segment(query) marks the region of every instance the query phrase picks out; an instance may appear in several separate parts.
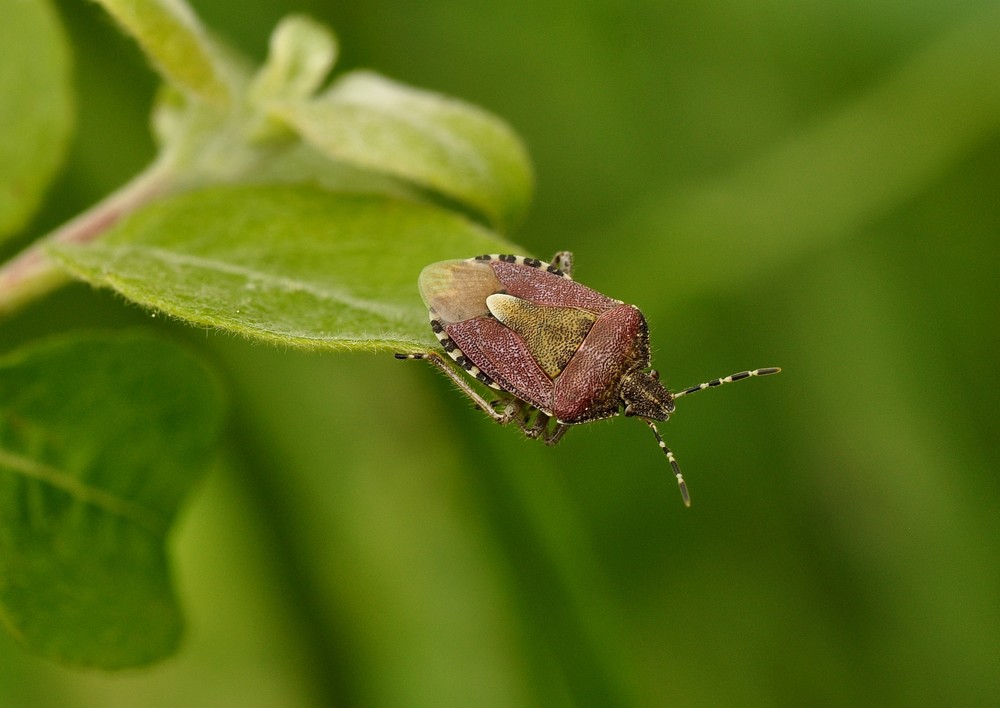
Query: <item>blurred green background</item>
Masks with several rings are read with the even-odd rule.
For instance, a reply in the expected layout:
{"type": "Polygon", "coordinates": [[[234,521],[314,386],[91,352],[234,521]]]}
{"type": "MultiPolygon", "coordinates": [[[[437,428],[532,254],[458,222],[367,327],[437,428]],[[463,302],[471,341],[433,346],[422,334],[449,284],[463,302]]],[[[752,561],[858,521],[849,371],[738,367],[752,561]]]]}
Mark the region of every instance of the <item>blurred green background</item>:
{"type": "MultiPolygon", "coordinates": [[[[65,327],[146,325],[192,342],[227,372],[233,391],[230,453],[190,504],[174,539],[177,580],[190,623],[182,654],[148,670],[111,674],[72,671],[29,656],[0,632],[0,706],[996,705],[1000,700],[1000,464],[996,414],[1000,248],[1000,5],[972,0],[711,1],[587,0],[424,1],[194,0],[203,20],[242,51],[260,60],[272,25],[287,12],[304,11],[334,26],[342,42],[341,68],[370,67],[403,81],[476,102],[507,119],[529,144],[539,179],[535,206],[515,240],[536,256],[571,248],[578,280],[642,308],[651,324],[655,365],[674,389],[749,367],[781,365],[783,374],[683,400],[663,432],[685,470],[695,506],[684,510],[668,468],[645,425],[621,420],[582,427],[551,449],[490,423],[431,368],[375,355],[306,355],[162,322],[109,295],[74,285],[0,324],[3,349],[65,327]]],[[[80,128],[66,168],[31,231],[40,234],[86,207],[139,170],[153,156],[146,116],[156,83],[137,50],[89,3],[59,0],[76,54],[80,128]]]]}

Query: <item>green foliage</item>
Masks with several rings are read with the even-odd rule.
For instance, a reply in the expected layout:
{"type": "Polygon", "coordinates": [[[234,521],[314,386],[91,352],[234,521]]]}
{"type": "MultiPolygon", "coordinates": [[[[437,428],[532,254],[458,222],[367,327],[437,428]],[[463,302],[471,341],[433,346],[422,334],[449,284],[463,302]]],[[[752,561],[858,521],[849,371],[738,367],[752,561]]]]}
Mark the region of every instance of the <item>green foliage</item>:
{"type": "Polygon", "coordinates": [[[0,618],[23,644],[44,656],[67,663],[112,668],[141,665],[160,659],[176,650],[182,623],[171,582],[164,543],[182,500],[206,470],[220,428],[221,400],[216,380],[187,352],[161,339],[137,335],[76,335],[18,351],[0,360],[0,618]]]}
{"type": "Polygon", "coordinates": [[[172,0],[96,0],[121,25],[123,30],[136,39],[159,73],[174,86],[209,103],[225,105],[231,101],[231,92],[223,66],[217,55],[219,51],[212,43],[192,10],[183,2],[172,0]]]}
{"type": "Polygon", "coordinates": [[[0,239],[21,227],[35,210],[64,153],[72,124],[73,112],[70,79],[69,52],[49,0],[38,0],[31,2],[4,2],[0,24],[0,46],[4,49],[0,65],[0,239]]]}
{"type": "Polygon", "coordinates": [[[353,72],[339,79],[330,89],[312,100],[275,105],[274,112],[313,146],[332,159],[391,174],[447,196],[486,215],[491,222],[505,230],[520,222],[530,198],[531,179],[527,157],[516,135],[489,114],[470,105],[429,92],[412,89],[369,72],[353,72]]]}
{"type": "MultiPolygon", "coordinates": [[[[86,212],[40,240],[0,269],[0,313],[18,310],[73,275],[173,318],[274,343],[312,348],[419,351],[433,345],[414,285],[422,264],[462,254],[517,250],[501,237],[469,219],[474,215],[502,231],[522,218],[532,185],[528,158],[517,137],[500,120],[469,104],[406,87],[368,72],[348,74],[321,93],[338,50],[330,30],[305,16],[288,16],[273,32],[268,60],[258,69],[215,42],[189,7],[179,0],[97,0],[139,45],[165,81],[152,112],[160,153],[150,167],[86,212]]],[[[0,616],[20,641],[45,656],[71,664],[116,668],[153,662],[175,651],[181,626],[165,555],[164,540],[182,497],[204,470],[204,457],[215,441],[220,410],[214,384],[199,365],[169,344],[144,339],[79,337],[10,355],[0,376],[0,616]]],[[[0,29],[0,40],[10,52],[0,74],[0,233],[13,229],[29,217],[60,153],[70,121],[65,46],[47,4],[17,3],[0,29]]]]}
{"type": "Polygon", "coordinates": [[[78,276],[98,286],[111,287],[130,300],[181,319],[280,344],[316,348],[421,351],[435,345],[413,285],[423,265],[459,253],[508,252],[512,245],[461,217],[432,206],[372,195],[332,194],[313,187],[250,187],[206,189],[159,202],[120,222],[96,244],[56,246],[59,259],[78,276]]]}
{"type": "Polygon", "coordinates": [[[268,100],[301,99],[309,97],[319,89],[336,61],[338,48],[335,37],[328,28],[305,16],[291,15],[282,20],[271,35],[268,60],[256,76],[250,94],[254,101],[263,102],[268,100]]]}
{"type": "MultiPolygon", "coordinates": [[[[287,17],[273,33],[268,59],[260,69],[216,45],[183,2],[105,0],[104,5],[143,48],[166,80],[154,107],[153,122],[161,151],[150,167],[104,201],[48,236],[48,242],[98,249],[110,224],[154,201],[178,194],[225,184],[317,184],[332,192],[366,192],[447,204],[461,213],[476,215],[501,232],[522,219],[533,184],[527,155],[518,138],[502,121],[473,106],[432,93],[411,89],[368,72],[345,75],[326,92],[318,93],[336,57],[336,43],[330,30],[302,16],[287,17]]],[[[39,243],[0,271],[0,312],[17,309],[60,282],[59,270],[39,243]]],[[[387,263],[407,256],[380,239],[368,241],[368,257],[387,263]]],[[[244,222],[245,237],[251,241],[265,238],[274,222],[244,222]]],[[[260,322],[244,331],[251,334],[282,331],[282,323],[260,322]]],[[[352,332],[323,334],[330,341],[353,338],[352,332]]],[[[187,221],[185,227],[195,231],[211,227],[187,221]]],[[[397,244],[404,234],[381,234],[397,244]]],[[[296,228],[295,215],[288,214],[288,228],[296,228]]],[[[267,215],[280,221],[285,217],[280,210],[267,215]]],[[[434,225],[434,212],[427,209],[428,226],[434,225]]]]}
{"type": "MultiPolygon", "coordinates": [[[[230,97],[216,102],[166,75],[161,59],[144,59],[97,2],[58,1],[73,46],[78,140],[35,223],[38,231],[96,204],[0,270],[0,350],[73,327],[145,327],[184,343],[224,369],[230,416],[222,459],[167,535],[165,548],[187,631],[180,652],[141,671],[82,671],[40,658],[0,630],[0,701],[5,708],[183,706],[223,702],[240,706],[805,705],[995,705],[1000,694],[1000,598],[995,353],[999,348],[1000,122],[997,75],[1000,5],[990,0],[812,3],[789,0],[653,3],[638,0],[308,3],[297,0],[197,0],[196,39],[230,97]],[[233,302],[198,302],[196,284],[157,264],[143,245],[134,261],[165,286],[141,282],[142,306],[105,279],[134,240],[198,247],[199,225],[172,212],[241,195],[305,205],[321,224],[355,200],[439,223],[450,218],[490,240],[523,212],[511,175],[482,143],[479,162],[497,171],[485,181],[452,155],[428,162],[444,146],[471,142],[454,120],[455,141],[420,133],[394,163],[382,136],[399,111],[378,112],[377,78],[348,134],[286,118],[288,107],[319,112],[337,88],[371,72],[463,98],[502,114],[531,144],[540,193],[517,238],[539,257],[572,248],[578,280],[641,307],[649,322],[654,364],[672,389],[745,367],[779,363],[782,376],[683,399],[662,433],[682,466],[696,503],[686,511],[649,429],[628,419],[575,428],[553,449],[491,424],[429,367],[344,348],[346,340],[301,346],[285,334],[232,336],[157,309],[157,298],[228,318],[233,302]],[[333,153],[326,146],[361,135],[372,149],[333,153]],[[51,288],[68,277],[64,264],[101,284],[51,288]],[[136,230],[162,215],[187,234],[136,230]]],[[[407,325],[331,304],[330,321],[352,322],[374,347],[423,347],[432,341],[412,278],[434,248],[385,235],[380,248],[351,254],[364,289],[395,282],[385,312],[415,312],[407,325]]],[[[272,218],[237,221],[257,252],[269,231],[319,246],[319,236],[281,225],[285,207],[272,218]]],[[[213,227],[210,236],[231,244],[236,235],[213,227]]]]}

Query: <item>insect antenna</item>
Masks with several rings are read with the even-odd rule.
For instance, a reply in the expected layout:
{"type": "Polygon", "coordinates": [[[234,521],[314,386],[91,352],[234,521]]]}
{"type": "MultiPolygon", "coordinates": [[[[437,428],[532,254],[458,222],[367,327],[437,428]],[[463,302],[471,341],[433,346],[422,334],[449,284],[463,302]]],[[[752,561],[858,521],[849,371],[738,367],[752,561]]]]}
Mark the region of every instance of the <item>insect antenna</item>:
{"type": "Polygon", "coordinates": [[[672,452],[667,446],[663,440],[654,422],[648,419],[644,419],[647,424],[652,430],[661,449],[665,454],[675,475],[683,501],[686,507],[691,507],[691,502],[690,496],[679,466],[672,452]]]}
{"type": "Polygon", "coordinates": [[[769,375],[778,373],[782,370],[777,367],[769,367],[735,373],[723,378],[718,378],[671,394],[673,399],[676,399],[705,389],[719,386],[752,377],[769,375]]]}

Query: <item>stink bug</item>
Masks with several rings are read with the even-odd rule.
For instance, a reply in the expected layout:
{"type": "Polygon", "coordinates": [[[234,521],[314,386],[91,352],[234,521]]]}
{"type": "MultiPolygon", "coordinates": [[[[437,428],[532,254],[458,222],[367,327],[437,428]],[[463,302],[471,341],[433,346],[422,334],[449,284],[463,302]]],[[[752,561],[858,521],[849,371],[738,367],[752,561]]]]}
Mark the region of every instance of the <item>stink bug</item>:
{"type": "Polygon", "coordinates": [[[736,373],[672,393],[663,386],[655,370],[651,370],[647,323],[638,308],[606,296],[571,280],[572,254],[560,251],[550,264],[536,259],[512,255],[491,255],[434,263],[424,268],[417,283],[429,311],[430,325],[446,353],[473,378],[501,392],[497,401],[487,400],[436,351],[394,355],[400,359],[424,359],[445,373],[481,410],[502,425],[514,422],[530,438],[540,438],[554,446],[571,426],[621,414],[640,418],[651,428],[676,477],[685,506],[690,506],[690,497],[676,459],[663,440],[654,421],[666,421],[675,409],[675,399],[712,387],[748,378],[778,373],[780,368],[763,368],[736,373]]]}

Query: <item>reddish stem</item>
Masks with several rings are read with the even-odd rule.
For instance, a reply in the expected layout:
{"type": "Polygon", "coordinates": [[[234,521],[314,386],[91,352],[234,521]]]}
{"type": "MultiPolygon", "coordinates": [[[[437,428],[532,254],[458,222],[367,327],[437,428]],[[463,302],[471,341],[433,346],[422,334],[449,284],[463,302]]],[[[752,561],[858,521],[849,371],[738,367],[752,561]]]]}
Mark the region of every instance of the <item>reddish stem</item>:
{"type": "Polygon", "coordinates": [[[0,315],[9,313],[56,288],[68,280],[68,276],[46,253],[45,248],[50,244],[84,244],[96,239],[124,216],[170,190],[171,182],[166,172],[155,163],[148,169],[89,209],[31,245],[0,268],[0,315]]]}

